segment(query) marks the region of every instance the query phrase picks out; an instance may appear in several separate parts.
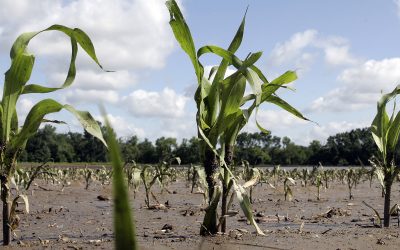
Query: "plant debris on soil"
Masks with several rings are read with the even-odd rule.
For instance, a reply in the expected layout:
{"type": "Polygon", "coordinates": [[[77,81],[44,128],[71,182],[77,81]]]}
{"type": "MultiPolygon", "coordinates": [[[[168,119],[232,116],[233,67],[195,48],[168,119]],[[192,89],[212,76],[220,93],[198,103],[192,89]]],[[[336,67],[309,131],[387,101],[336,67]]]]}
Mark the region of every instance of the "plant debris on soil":
{"type": "MultiPolygon", "coordinates": [[[[243,214],[238,203],[234,200],[227,219],[227,233],[208,237],[199,237],[200,225],[203,219],[205,206],[202,194],[193,193],[183,177],[173,182],[167,187],[178,192],[164,192],[155,185],[153,191],[159,203],[146,207],[143,186],[138,189],[135,200],[133,190],[130,191],[131,204],[134,209],[134,214],[137,238],[141,249],[322,249],[400,249],[400,230],[397,226],[397,217],[393,215],[390,229],[376,228],[373,222],[376,218],[372,210],[361,203],[364,201],[383,213],[383,202],[380,185],[376,183],[370,188],[368,182],[361,183],[353,191],[354,200],[349,201],[347,186],[340,183],[331,183],[329,189],[321,189],[321,201],[316,200],[316,187],[312,186],[304,187],[297,185],[293,187],[294,201],[284,201],[283,184],[277,184],[275,190],[266,185],[257,185],[253,191],[254,201],[253,206],[255,218],[266,236],[258,236],[243,214]]],[[[110,184],[103,185],[95,180],[86,191],[84,181],[74,181],[67,186],[57,185],[37,179],[28,194],[30,206],[30,214],[25,213],[21,208],[19,228],[15,232],[12,244],[8,249],[30,248],[35,249],[49,248],[54,249],[113,249],[114,245],[112,210],[112,189],[110,184]]],[[[399,184],[393,184],[392,199],[393,204],[400,202],[399,184]]]]}

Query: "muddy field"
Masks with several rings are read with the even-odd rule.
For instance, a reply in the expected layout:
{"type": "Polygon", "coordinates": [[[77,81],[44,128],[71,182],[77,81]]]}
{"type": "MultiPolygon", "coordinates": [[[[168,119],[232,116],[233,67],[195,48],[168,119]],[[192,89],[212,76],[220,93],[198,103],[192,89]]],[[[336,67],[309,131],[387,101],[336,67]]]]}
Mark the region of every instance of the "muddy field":
{"type": "MultiPolygon", "coordinates": [[[[283,184],[277,184],[276,190],[265,184],[256,186],[254,193],[254,213],[265,236],[256,235],[252,226],[248,225],[236,201],[231,209],[240,213],[228,219],[229,234],[203,238],[198,235],[204,213],[203,195],[198,193],[192,194],[185,180],[180,180],[167,186],[171,193],[164,192],[161,194],[158,187],[154,187],[154,193],[160,203],[167,204],[159,209],[148,210],[144,204],[144,190],[142,186],[135,198],[131,195],[137,229],[136,233],[141,249],[349,249],[400,249],[399,229],[397,225],[397,217],[393,215],[390,229],[374,228],[374,212],[361,202],[364,201],[383,212],[383,200],[380,187],[376,181],[370,189],[368,181],[358,185],[353,192],[354,200],[349,200],[347,184],[332,183],[328,189],[323,188],[321,192],[321,201],[316,200],[316,186],[303,187],[298,183],[293,189],[294,197],[292,201],[284,201],[283,184]]],[[[19,228],[9,249],[25,248],[34,249],[113,249],[111,185],[101,185],[94,181],[86,191],[84,181],[71,183],[65,187],[49,184],[39,180],[29,190],[30,214],[23,213],[23,206],[19,207],[21,220],[19,228]]],[[[394,183],[392,195],[392,204],[400,203],[399,183],[394,183]]]]}

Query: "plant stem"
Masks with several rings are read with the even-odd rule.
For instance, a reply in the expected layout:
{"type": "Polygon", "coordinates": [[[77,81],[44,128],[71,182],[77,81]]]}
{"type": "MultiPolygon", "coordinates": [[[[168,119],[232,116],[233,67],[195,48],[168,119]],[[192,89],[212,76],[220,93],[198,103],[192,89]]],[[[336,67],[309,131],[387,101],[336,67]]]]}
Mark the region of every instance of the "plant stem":
{"type": "MultiPolygon", "coordinates": [[[[207,148],[205,151],[204,166],[205,171],[206,175],[206,179],[208,186],[209,202],[209,206],[207,209],[211,210],[215,209],[215,211],[207,211],[205,217],[200,233],[203,237],[204,235],[211,234],[211,235],[216,234],[218,230],[217,225],[217,214],[216,212],[218,201],[214,201],[215,206],[210,206],[212,205],[212,201],[214,194],[216,183],[214,176],[219,166],[219,162],[216,156],[212,150],[207,148]]],[[[219,190],[219,195],[215,197],[219,198],[220,192],[219,190]]]]}
{"type": "Polygon", "coordinates": [[[218,169],[219,165],[217,157],[211,149],[207,149],[205,150],[204,167],[206,175],[206,179],[208,186],[209,199],[209,203],[210,203],[214,193],[214,190],[216,183],[214,176],[214,175],[218,169]]]}
{"type": "Polygon", "coordinates": [[[385,180],[385,186],[384,205],[384,227],[389,227],[390,223],[390,212],[391,194],[391,188],[393,180],[391,177],[387,179],[389,180],[385,180]]]}
{"type": "MultiPolygon", "coordinates": [[[[226,219],[225,215],[227,214],[228,207],[227,209],[227,201],[230,189],[228,188],[229,180],[229,175],[228,171],[224,169],[223,189],[222,194],[221,215],[221,232],[224,233],[226,232],[226,219]]],[[[228,145],[228,143],[225,147],[225,161],[228,168],[233,164],[233,153],[234,149],[233,145],[228,145]]]]}
{"type": "Polygon", "coordinates": [[[9,203],[10,195],[10,190],[9,185],[10,187],[10,181],[8,177],[8,176],[4,174],[0,176],[1,186],[1,198],[3,205],[3,245],[9,245],[11,241],[11,231],[9,218],[10,212],[10,201],[9,203]]]}

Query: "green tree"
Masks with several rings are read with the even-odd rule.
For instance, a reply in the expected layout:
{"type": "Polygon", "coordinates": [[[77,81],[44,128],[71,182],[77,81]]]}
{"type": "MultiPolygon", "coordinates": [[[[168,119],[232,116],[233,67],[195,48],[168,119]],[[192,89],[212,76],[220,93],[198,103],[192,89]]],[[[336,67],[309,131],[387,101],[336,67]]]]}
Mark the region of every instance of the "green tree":
{"type": "Polygon", "coordinates": [[[137,136],[132,136],[125,141],[120,140],[122,155],[125,162],[133,161],[137,161],[138,159],[139,154],[139,150],[138,146],[139,140],[137,136]]]}
{"type": "Polygon", "coordinates": [[[173,154],[177,147],[177,145],[176,138],[170,138],[172,137],[164,138],[166,137],[161,137],[156,140],[155,143],[156,156],[159,162],[164,161],[168,161],[175,156],[173,154]]]}
{"type": "Polygon", "coordinates": [[[187,139],[183,139],[180,145],[176,148],[175,153],[176,156],[180,157],[181,161],[181,164],[188,164],[193,163],[191,164],[196,164],[201,162],[200,153],[200,143],[198,139],[199,138],[193,137],[189,140],[187,139]]]}
{"type": "Polygon", "coordinates": [[[158,161],[156,151],[154,146],[152,143],[152,142],[147,139],[145,139],[145,140],[139,143],[138,146],[138,152],[139,150],[138,158],[138,162],[141,163],[157,163],[158,161]]]}

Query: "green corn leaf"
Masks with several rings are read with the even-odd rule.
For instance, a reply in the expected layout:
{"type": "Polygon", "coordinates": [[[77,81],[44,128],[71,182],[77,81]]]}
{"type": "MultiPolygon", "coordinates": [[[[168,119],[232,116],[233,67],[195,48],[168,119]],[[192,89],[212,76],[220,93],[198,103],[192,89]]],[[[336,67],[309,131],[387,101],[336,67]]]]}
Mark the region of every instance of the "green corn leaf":
{"type": "Polygon", "coordinates": [[[378,221],[378,225],[382,226],[382,219],[378,211],[370,205],[364,201],[362,201],[364,205],[365,205],[374,211],[374,212],[377,217],[378,221]]]}
{"type": "Polygon", "coordinates": [[[263,84],[262,89],[262,99],[263,101],[270,96],[276,92],[281,86],[292,82],[296,80],[297,79],[297,75],[295,71],[288,71],[286,72],[277,78],[273,80],[270,84],[263,84]]]}
{"type": "Polygon", "coordinates": [[[262,85],[263,83],[256,73],[254,71],[246,69],[245,72],[245,74],[246,78],[250,85],[255,96],[255,101],[254,105],[257,107],[260,105],[261,101],[262,89],[262,85]]]}
{"type": "Polygon", "coordinates": [[[104,139],[99,125],[89,112],[76,110],[73,106],[67,104],[63,106],[65,107],[64,108],[73,114],[78,120],[86,131],[98,139],[107,147],[107,144],[104,139]]]}
{"type": "Polygon", "coordinates": [[[14,114],[17,101],[22,91],[23,87],[29,79],[31,74],[34,63],[34,56],[24,53],[16,55],[13,59],[10,69],[5,73],[5,80],[2,101],[2,108],[3,112],[2,117],[2,135],[1,139],[5,142],[9,140],[10,131],[11,127],[11,121],[14,114]]]}
{"type": "MultiPolygon", "coordinates": [[[[228,48],[228,51],[235,53],[240,46],[243,38],[245,23],[246,14],[247,12],[247,8],[246,11],[241,23],[231,43],[228,48]]],[[[226,73],[227,68],[229,64],[230,63],[226,60],[224,58],[221,62],[215,77],[214,80],[213,84],[217,83],[223,79],[226,73]]]]}
{"type": "Polygon", "coordinates": [[[201,47],[197,52],[197,58],[199,58],[203,55],[205,54],[212,53],[221,57],[230,65],[232,64],[234,67],[239,68],[243,65],[242,61],[231,52],[220,47],[212,45],[208,45],[201,47]]]}
{"type": "Polygon", "coordinates": [[[253,216],[250,200],[244,188],[240,185],[238,185],[233,179],[233,186],[240,205],[247,219],[256,229],[257,233],[261,235],[265,235],[261,229],[258,226],[253,216]]]}
{"type": "Polygon", "coordinates": [[[105,111],[102,111],[106,125],[108,134],[107,141],[109,148],[109,155],[112,163],[113,171],[113,189],[114,211],[114,223],[115,245],[116,249],[138,249],[137,242],[135,236],[135,230],[132,218],[130,205],[129,204],[129,197],[124,176],[120,150],[112,128],[107,118],[105,111]]]}
{"type": "MultiPolygon", "coordinates": [[[[53,30],[62,32],[70,37],[71,43],[71,56],[70,63],[67,76],[62,86],[54,88],[50,87],[43,86],[36,84],[31,84],[24,87],[22,94],[35,93],[47,93],[62,89],[70,86],[73,82],[76,76],[76,68],[75,63],[77,55],[78,49],[78,43],[84,50],[96,63],[99,67],[103,69],[97,58],[93,44],[87,34],[81,30],[77,28],[73,29],[60,25],[54,25],[46,29],[38,32],[37,31],[35,35],[45,31],[49,31],[53,30]]],[[[25,33],[28,35],[21,35],[17,40],[17,45],[18,49],[13,47],[13,50],[18,51],[25,50],[29,42],[33,38],[30,33],[25,33]]]]}
{"type": "Polygon", "coordinates": [[[254,65],[253,65],[249,67],[251,68],[249,69],[253,70],[264,83],[264,84],[268,84],[269,82],[260,69],[258,68],[254,65]]]}
{"type": "Polygon", "coordinates": [[[397,86],[392,92],[384,95],[380,99],[377,104],[377,113],[371,125],[371,132],[376,143],[382,155],[383,160],[386,165],[386,160],[387,151],[394,148],[398,141],[394,140],[396,136],[398,128],[398,124],[393,124],[393,120],[390,119],[386,111],[386,104],[397,95],[400,93],[400,86],[397,86]],[[387,143],[389,139],[390,143],[387,143]]]}
{"type": "Polygon", "coordinates": [[[46,29],[36,32],[30,32],[21,34],[14,43],[10,52],[10,56],[12,61],[10,69],[6,72],[4,86],[2,102],[2,107],[3,113],[1,122],[2,124],[1,139],[5,142],[9,140],[11,125],[15,110],[17,100],[21,94],[34,93],[47,93],[70,86],[75,78],[76,72],[75,62],[79,44],[94,61],[102,68],[96,56],[94,47],[89,37],[81,30],[77,28],[73,29],[60,25],[53,25],[46,29]],[[52,30],[62,32],[70,37],[72,50],[71,59],[67,76],[62,86],[58,88],[51,88],[35,84],[25,86],[30,77],[34,62],[34,56],[27,53],[27,47],[31,39],[43,32],[52,30]]]}
{"type": "MultiPolygon", "coordinates": [[[[219,110],[220,98],[220,84],[214,82],[210,87],[209,92],[206,98],[208,110],[207,114],[208,114],[207,118],[206,119],[208,123],[212,126],[213,126],[216,121],[218,114],[219,110]]],[[[206,82],[203,78],[203,83],[206,82]]]]}
{"type": "Polygon", "coordinates": [[[61,25],[55,24],[43,30],[36,32],[30,32],[21,34],[16,40],[13,45],[10,54],[10,56],[12,59],[19,54],[25,52],[27,46],[32,38],[41,33],[47,31],[58,31],[62,32],[77,42],[96,63],[102,68],[97,58],[93,44],[87,34],[83,31],[78,28],[71,29],[71,28],[61,25]]]}
{"type": "Polygon", "coordinates": [[[105,146],[106,144],[103,138],[100,128],[98,124],[94,119],[88,112],[75,110],[72,106],[68,105],[63,105],[51,99],[46,99],[39,102],[35,105],[31,109],[27,116],[24,124],[21,130],[17,135],[12,138],[11,144],[13,151],[24,147],[28,139],[35,134],[43,120],[44,116],[48,114],[58,112],[63,108],[71,112],[78,120],[86,131],[103,142],[105,146]]]}
{"type": "Polygon", "coordinates": [[[240,106],[242,98],[244,94],[246,86],[246,79],[240,74],[235,74],[229,77],[223,82],[222,87],[222,101],[220,113],[222,116],[220,117],[226,117],[231,114],[237,112],[240,106]]]}
{"type": "Polygon", "coordinates": [[[392,152],[394,152],[398,143],[400,131],[400,112],[397,113],[397,114],[390,124],[387,137],[388,143],[388,149],[392,152]]]}
{"type": "Polygon", "coordinates": [[[301,119],[309,121],[310,120],[305,117],[297,110],[285,101],[277,96],[271,95],[265,100],[278,106],[292,114],[297,117],[301,119]]]}
{"type": "Polygon", "coordinates": [[[196,54],[195,46],[193,40],[192,36],[184,18],[175,0],[167,0],[166,5],[169,11],[170,15],[170,21],[169,23],[173,31],[175,37],[181,47],[189,57],[195,69],[195,71],[197,78],[199,84],[203,77],[204,70],[202,66],[198,61],[196,54]]]}
{"type": "Polygon", "coordinates": [[[246,10],[239,27],[235,35],[228,48],[228,50],[234,53],[237,51],[241,44],[243,39],[245,24],[246,15],[248,10],[248,8],[246,8],[246,10]]]}
{"type": "Polygon", "coordinates": [[[18,116],[16,111],[15,109],[11,120],[11,128],[12,136],[18,133],[18,116]]]}
{"type": "Polygon", "coordinates": [[[220,66],[213,66],[210,71],[208,79],[210,81],[212,77],[217,71],[219,67],[220,66]]]}
{"type": "Polygon", "coordinates": [[[229,145],[235,145],[237,137],[240,131],[244,126],[246,124],[246,120],[242,112],[243,111],[239,111],[233,115],[236,115],[235,120],[234,118],[233,123],[228,126],[224,133],[225,141],[226,144],[229,145]]]}
{"type": "Polygon", "coordinates": [[[262,126],[260,124],[257,119],[258,109],[259,108],[256,108],[255,119],[256,125],[258,129],[262,132],[266,134],[270,134],[270,131],[266,129],[262,126]]]}

